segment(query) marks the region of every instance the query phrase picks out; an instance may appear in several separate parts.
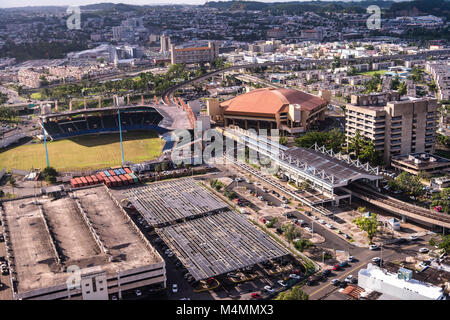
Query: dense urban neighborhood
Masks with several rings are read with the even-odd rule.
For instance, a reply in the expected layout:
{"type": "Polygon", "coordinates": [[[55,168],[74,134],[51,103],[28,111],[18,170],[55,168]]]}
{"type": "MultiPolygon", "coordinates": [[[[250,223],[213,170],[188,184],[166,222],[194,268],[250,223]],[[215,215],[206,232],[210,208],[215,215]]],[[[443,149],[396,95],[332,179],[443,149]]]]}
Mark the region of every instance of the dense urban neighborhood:
{"type": "Polygon", "coordinates": [[[234,1],[209,1],[199,5],[102,3],[77,6],[40,6],[39,1],[27,7],[0,7],[0,300],[182,300],[251,301],[263,304],[283,300],[449,300],[450,286],[450,2],[445,0],[384,1],[380,0],[266,2],[234,1]]]}

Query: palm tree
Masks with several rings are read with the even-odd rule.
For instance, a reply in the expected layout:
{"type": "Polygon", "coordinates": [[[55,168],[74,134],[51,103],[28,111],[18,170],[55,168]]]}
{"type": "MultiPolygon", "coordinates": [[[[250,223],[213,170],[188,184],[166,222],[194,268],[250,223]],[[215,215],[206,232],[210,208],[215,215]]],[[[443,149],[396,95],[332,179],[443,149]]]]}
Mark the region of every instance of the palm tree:
{"type": "Polygon", "coordinates": [[[359,158],[360,154],[364,144],[364,139],[361,135],[359,130],[356,130],[356,132],[354,136],[349,139],[348,146],[348,151],[350,152],[354,152],[355,157],[358,158],[359,158]]]}

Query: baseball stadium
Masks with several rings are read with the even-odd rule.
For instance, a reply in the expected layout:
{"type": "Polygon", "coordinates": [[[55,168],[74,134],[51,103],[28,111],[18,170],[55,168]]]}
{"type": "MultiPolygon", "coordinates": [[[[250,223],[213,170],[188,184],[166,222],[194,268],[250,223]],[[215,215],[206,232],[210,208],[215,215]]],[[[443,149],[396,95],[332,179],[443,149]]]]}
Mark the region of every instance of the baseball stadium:
{"type": "MultiPolygon", "coordinates": [[[[192,129],[187,117],[187,113],[174,106],[160,105],[127,105],[129,106],[109,107],[88,109],[60,112],[52,112],[53,110],[48,110],[39,116],[42,131],[45,137],[49,163],[54,169],[67,171],[76,170],[93,170],[122,164],[123,160],[133,162],[139,162],[158,158],[163,152],[170,149],[173,145],[171,131],[175,129],[192,129]],[[124,160],[122,158],[121,140],[123,147],[124,160]]],[[[15,147],[10,147],[0,154],[0,162],[8,170],[12,169],[29,170],[35,168],[44,168],[46,164],[46,151],[43,144],[30,143],[15,147]]]]}

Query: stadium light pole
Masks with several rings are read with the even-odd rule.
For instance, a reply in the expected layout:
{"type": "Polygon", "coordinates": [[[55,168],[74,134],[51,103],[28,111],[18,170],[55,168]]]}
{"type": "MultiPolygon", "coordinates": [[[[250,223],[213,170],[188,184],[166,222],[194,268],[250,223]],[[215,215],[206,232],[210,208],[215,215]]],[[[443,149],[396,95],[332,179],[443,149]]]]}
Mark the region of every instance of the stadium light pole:
{"type": "Polygon", "coordinates": [[[43,130],[44,142],[46,157],[47,167],[51,167],[49,165],[49,160],[47,147],[46,140],[47,140],[46,138],[46,134],[43,122],[42,124],[43,130]]]}
{"type": "Polygon", "coordinates": [[[122,165],[124,165],[124,153],[123,146],[122,131],[121,124],[120,109],[118,109],[118,115],[119,127],[120,139],[121,151],[122,161],[122,165]]]}

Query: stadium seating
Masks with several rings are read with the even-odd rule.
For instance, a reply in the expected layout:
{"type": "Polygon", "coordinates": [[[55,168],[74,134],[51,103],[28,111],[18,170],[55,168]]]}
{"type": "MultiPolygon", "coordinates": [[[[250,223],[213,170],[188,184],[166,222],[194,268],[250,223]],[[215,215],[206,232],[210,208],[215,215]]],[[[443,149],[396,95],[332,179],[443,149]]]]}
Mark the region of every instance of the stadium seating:
{"type": "MultiPolygon", "coordinates": [[[[49,121],[44,124],[47,134],[54,140],[66,138],[74,136],[101,133],[118,132],[119,130],[118,118],[117,114],[105,114],[97,115],[88,115],[87,118],[82,117],[78,117],[74,119],[59,119],[56,121],[49,121]]],[[[151,109],[145,110],[141,110],[132,111],[128,110],[121,112],[122,131],[143,130],[153,130],[162,135],[169,131],[157,125],[163,120],[163,117],[157,112],[151,109]]]]}

